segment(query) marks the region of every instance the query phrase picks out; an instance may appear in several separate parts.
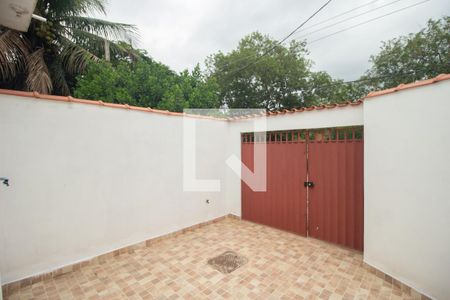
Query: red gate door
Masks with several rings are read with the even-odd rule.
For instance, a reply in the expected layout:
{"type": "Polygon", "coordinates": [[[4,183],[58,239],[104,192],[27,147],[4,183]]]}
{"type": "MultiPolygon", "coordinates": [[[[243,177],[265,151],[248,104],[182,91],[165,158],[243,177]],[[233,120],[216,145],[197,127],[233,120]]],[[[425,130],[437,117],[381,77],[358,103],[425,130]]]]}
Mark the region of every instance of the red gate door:
{"type": "MultiPolygon", "coordinates": [[[[254,192],[246,183],[242,181],[242,218],[251,221],[296,233],[306,237],[306,190],[303,186],[303,183],[306,179],[306,145],[305,140],[300,138],[300,132],[278,132],[268,134],[266,143],[267,167],[267,190],[264,192],[254,192]]],[[[243,134],[242,137],[241,157],[243,162],[249,169],[253,171],[254,162],[253,155],[253,146],[255,142],[252,134],[243,134]]]]}
{"type": "Polygon", "coordinates": [[[313,138],[308,142],[308,162],[309,180],[315,185],[309,189],[309,236],[362,251],[363,247],[363,144],[362,133],[353,130],[341,131],[334,130],[316,131],[313,138]]]}

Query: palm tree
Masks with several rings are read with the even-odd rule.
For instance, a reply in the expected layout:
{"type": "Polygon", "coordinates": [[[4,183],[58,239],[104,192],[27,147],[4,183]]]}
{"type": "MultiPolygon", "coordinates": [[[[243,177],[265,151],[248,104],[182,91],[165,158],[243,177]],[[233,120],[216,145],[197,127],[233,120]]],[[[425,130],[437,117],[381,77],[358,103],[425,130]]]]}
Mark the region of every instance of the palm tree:
{"type": "Polygon", "coordinates": [[[130,42],[137,37],[137,28],[133,25],[111,22],[89,16],[96,12],[105,14],[105,0],[38,0],[34,13],[47,19],[47,22],[32,20],[27,32],[23,33],[9,29],[0,26],[0,85],[18,89],[23,89],[42,93],[68,95],[76,75],[82,72],[90,61],[95,61],[103,56],[106,42],[113,55],[130,51],[130,47],[124,47],[124,43],[117,41],[125,41],[130,42]]]}

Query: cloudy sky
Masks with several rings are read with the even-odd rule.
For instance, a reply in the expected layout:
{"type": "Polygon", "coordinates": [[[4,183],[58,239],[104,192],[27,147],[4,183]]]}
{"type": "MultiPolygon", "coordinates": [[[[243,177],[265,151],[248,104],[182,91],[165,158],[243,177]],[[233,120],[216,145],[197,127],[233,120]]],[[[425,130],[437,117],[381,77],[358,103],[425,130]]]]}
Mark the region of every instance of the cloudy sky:
{"type": "MultiPolygon", "coordinates": [[[[195,66],[198,62],[202,63],[207,56],[220,50],[226,52],[236,47],[239,40],[244,36],[254,31],[259,31],[278,39],[283,38],[319,8],[325,1],[287,0],[130,0],[109,0],[107,20],[135,24],[139,28],[140,38],[137,47],[146,49],[151,56],[178,71],[195,66]]],[[[306,38],[312,43],[308,46],[310,57],[315,63],[314,69],[327,71],[334,76],[348,80],[356,79],[367,69],[369,56],[377,52],[383,40],[387,40],[400,35],[420,30],[429,18],[439,18],[450,13],[450,0],[432,0],[379,19],[369,23],[315,42],[313,41],[343,29],[418,3],[425,0],[332,0],[329,5],[304,26],[305,30],[293,36],[300,39],[306,38]],[[342,16],[308,29],[307,28],[344,12],[366,4],[367,5],[342,16]],[[336,23],[359,14],[363,15],[338,24],[336,23]],[[302,36],[313,31],[318,31],[306,36],[302,36]]]]}

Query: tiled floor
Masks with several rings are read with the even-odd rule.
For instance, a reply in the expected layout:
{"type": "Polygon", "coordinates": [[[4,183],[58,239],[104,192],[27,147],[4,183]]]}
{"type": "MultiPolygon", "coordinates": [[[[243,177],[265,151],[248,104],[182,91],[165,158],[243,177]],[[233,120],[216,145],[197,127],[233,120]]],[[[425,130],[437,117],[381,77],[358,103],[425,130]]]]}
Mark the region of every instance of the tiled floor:
{"type": "Polygon", "coordinates": [[[133,253],[127,253],[109,258],[104,263],[92,262],[78,270],[22,288],[17,292],[9,296],[8,299],[194,299],[218,299],[223,298],[246,299],[406,299],[413,298],[395,286],[378,277],[362,266],[362,254],[312,239],[308,239],[267,227],[243,221],[228,218],[223,220],[174,237],[162,240],[148,247],[141,247],[133,253]],[[207,264],[207,260],[228,250],[232,250],[248,258],[248,262],[230,274],[222,274],[207,264]]]}

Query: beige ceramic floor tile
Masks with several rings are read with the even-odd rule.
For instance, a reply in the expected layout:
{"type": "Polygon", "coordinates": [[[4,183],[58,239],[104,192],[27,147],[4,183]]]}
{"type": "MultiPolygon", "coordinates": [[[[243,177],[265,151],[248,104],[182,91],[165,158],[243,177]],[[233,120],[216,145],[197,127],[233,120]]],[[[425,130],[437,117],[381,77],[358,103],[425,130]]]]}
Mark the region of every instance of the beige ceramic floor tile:
{"type": "Polygon", "coordinates": [[[410,299],[411,295],[403,292],[397,287],[363,268],[362,254],[351,250],[248,222],[228,218],[221,221],[137,249],[134,253],[126,253],[106,259],[103,263],[93,262],[75,271],[20,289],[6,299],[182,299],[410,299]],[[207,264],[208,260],[221,254],[226,251],[233,251],[248,259],[247,263],[229,274],[222,274],[207,264]]]}

